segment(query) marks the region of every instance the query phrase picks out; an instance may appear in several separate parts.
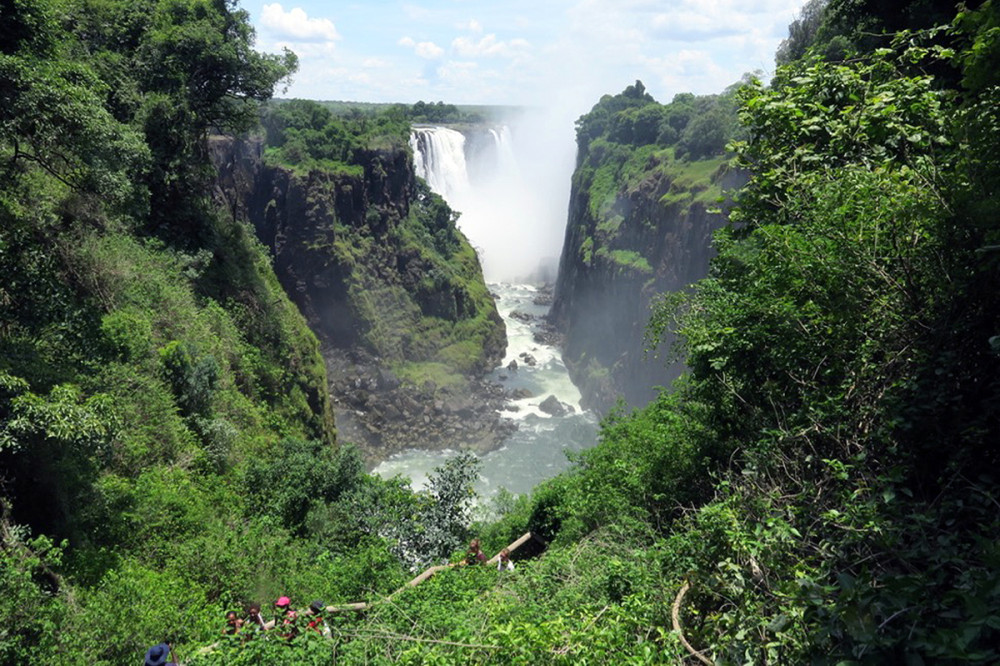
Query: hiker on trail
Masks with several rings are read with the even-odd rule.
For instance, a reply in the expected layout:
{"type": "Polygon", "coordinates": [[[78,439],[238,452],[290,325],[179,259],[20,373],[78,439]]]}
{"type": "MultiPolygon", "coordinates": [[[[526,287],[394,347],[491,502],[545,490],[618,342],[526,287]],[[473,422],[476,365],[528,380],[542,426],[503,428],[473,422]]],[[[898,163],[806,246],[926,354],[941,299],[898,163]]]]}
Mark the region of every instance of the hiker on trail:
{"type": "Polygon", "coordinates": [[[172,656],[172,649],[168,643],[164,642],[150,648],[146,653],[144,661],[144,666],[177,666],[176,659],[168,662],[168,658],[172,656]]]}
{"type": "Polygon", "coordinates": [[[276,614],[274,625],[275,630],[281,627],[281,636],[289,640],[298,634],[298,629],[296,625],[298,616],[297,612],[291,608],[290,598],[286,596],[282,596],[274,603],[276,614]]]}
{"type": "Polygon", "coordinates": [[[465,564],[468,565],[481,564],[486,562],[487,558],[480,548],[480,543],[479,539],[473,539],[470,543],[465,559],[465,564]]]}
{"type": "Polygon", "coordinates": [[[514,568],[514,564],[510,559],[510,553],[509,549],[505,547],[499,552],[497,567],[498,571],[508,570],[513,572],[514,568]]]}
{"type": "Polygon", "coordinates": [[[240,618],[235,610],[231,610],[226,613],[226,625],[223,631],[224,634],[229,635],[236,635],[240,632],[244,624],[244,619],[240,618]]]}
{"type": "Polygon", "coordinates": [[[316,600],[311,603],[309,608],[311,617],[308,622],[308,628],[312,629],[318,633],[326,637],[330,637],[331,633],[330,629],[326,624],[323,618],[323,614],[325,611],[325,606],[321,600],[316,600]]]}
{"type": "Polygon", "coordinates": [[[250,625],[255,625],[259,630],[263,630],[266,628],[266,624],[261,614],[261,604],[253,602],[246,606],[245,612],[246,612],[245,624],[250,625]]]}

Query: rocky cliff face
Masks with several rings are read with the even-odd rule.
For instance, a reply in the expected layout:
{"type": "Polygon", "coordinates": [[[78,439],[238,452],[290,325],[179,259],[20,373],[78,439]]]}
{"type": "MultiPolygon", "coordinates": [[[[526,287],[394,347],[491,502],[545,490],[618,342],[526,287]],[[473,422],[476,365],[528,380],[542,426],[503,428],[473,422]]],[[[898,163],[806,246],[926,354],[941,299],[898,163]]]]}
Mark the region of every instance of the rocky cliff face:
{"type": "Polygon", "coordinates": [[[707,194],[736,187],[742,179],[719,160],[704,163],[710,170],[702,179],[672,167],[653,154],[637,173],[618,173],[612,193],[595,202],[595,179],[600,177],[594,155],[588,155],[579,165],[574,175],[567,229],[550,317],[565,336],[564,359],[588,406],[604,413],[621,396],[632,406],[643,405],[655,396],[657,386],[667,386],[684,370],[682,364],[645,354],[644,336],[652,301],[661,293],[680,290],[708,273],[712,233],[726,221],[722,214],[709,212],[714,206],[707,194]]]}
{"type": "Polygon", "coordinates": [[[389,219],[405,219],[414,188],[412,170],[407,168],[405,153],[366,156],[368,164],[363,177],[340,176],[323,172],[296,173],[289,169],[265,165],[261,140],[232,140],[220,138],[212,142],[213,160],[219,171],[217,190],[235,217],[252,223],[259,240],[271,251],[277,276],[321,340],[329,346],[348,348],[358,343],[368,322],[355,316],[348,293],[350,265],[338,260],[334,249],[339,236],[347,237],[369,225],[366,232],[375,239],[385,235],[389,219]],[[369,210],[378,212],[368,217],[369,210]]]}
{"type": "Polygon", "coordinates": [[[306,171],[267,163],[261,141],[218,139],[212,142],[213,160],[218,169],[217,196],[237,218],[248,221],[272,255],[276,275],[323,344],[341,438],[361,445],[372,462],[405,447],[490,448],[506,434],[494,411],[502,398],[494,388],[476,378],[502,360],[506,342],[503,323],[486,288],[475,253],[455,227],[449,209],[415,177],[411,159],[405,149],[370,150],[355,156],[355,168],[338,173],[314,170],[306,171]]]}

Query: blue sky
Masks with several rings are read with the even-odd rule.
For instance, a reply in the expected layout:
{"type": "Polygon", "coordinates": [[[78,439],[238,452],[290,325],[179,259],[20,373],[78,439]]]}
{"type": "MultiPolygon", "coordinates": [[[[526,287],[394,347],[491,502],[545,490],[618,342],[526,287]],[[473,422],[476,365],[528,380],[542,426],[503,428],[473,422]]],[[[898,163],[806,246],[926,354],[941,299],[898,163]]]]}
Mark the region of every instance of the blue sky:
{"type": "Polygon", "coordinates": [[[286,46],[298,54],[301,66],[285,96],[317,99],[412,103],[419,100],[467,104],[558,105],[573,113],[584,113],[605,93],[617,93],[639,78],[655,98],[666,103],[678,92],[716,93],[750,71],[772,72],[774,53],[805,0],[494,0],[445,0],[338,2],[311,0],[243,0],[257,30],[257,49],[272,52],[286,46]]]}

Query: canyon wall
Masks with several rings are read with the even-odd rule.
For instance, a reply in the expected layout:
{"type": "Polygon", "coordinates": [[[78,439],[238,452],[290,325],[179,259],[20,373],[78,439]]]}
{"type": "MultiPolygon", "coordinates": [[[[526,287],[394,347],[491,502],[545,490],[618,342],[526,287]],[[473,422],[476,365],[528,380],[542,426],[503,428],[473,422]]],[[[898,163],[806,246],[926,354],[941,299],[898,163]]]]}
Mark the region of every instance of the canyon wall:
{"type": "Polygon", "coordinates": [[[564,359],[588,406],[604,413],[622,397],[629,406],[642,406],[656,395],[657,387],[667,387],[683,370],[683,363],[671,359],[668,339],[655,353],[647,352],[645,333],[654,300],[660,295],[680,290],[708,274],[712,235],[727,220],[719,208],[725,205],[726,193],[741,185],[745,177],[731,169],[726,158],[716,152],[700,153],[671,138],[685,135],[671,129],[673,106],[658,105],[636,85],[617,97],[608,96],[578,122],[578,156],[572,184],[567,226],[550,318],[564,336],[564,359]],[[640,134],[643,123],[653,128],[640,134]]]}
{"type": "Polygon", "coordinates": [[[501,396],[479,377],[502,360],[506,343],[504,327],[485,284],[475,252],[455,226],[455,214],[415,176],[410,153],[403,147],[355,152],[351,168],[342,170],[298,169],[267,160],[262,139],[217,139],[210,144],[218,175],[216,194],[236,219],[245,220],[272,255],[276,275],[323,344],[341,438],[360,444],[371,462],[402,448],[464,447],[482,449],[494,446],[505,433],[494,413],[501,396]]]}

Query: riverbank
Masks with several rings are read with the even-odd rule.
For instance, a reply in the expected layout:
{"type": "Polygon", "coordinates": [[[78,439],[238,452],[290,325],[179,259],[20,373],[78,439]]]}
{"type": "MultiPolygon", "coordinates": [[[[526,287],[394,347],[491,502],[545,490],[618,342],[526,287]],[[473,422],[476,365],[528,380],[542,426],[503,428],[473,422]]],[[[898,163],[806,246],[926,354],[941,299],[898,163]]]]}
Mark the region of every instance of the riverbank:
{"type": "MultiPolygon", "coordinates": [[[[477,451],[482,465],[475,489],[481,501],[490,499],[502,488],[515,494],[526,493],[541,481],[552,477],[571,465],[566,453],[586,449],[596,444],[598,419],[595,414],[580,407],[581,394],[573,384],[562,362],[557,339],[546,319],[551,293],[548,288],[521,284],[493,283],[489,285],[507,329],[508,346],[504,361],[483,380],[488,384],[500,387],[503,398],[501,410],[496,415],[507,430],[505,438],[494,446],[477,451]]],[[[405,476],[416,490],[423,487],[429,474],[457,452],[460,447],[437,449],[412,444],[409,448],[386,457],[373,469],[382,477],[405,476]]]]}
{"type": "Polygon", "coordinates": [[[502,384],[489,377],[472,378],[460,389],[440,387],[429,381],[420,386],[405,382],[380,364],[379,358],[356,351],[346,357],[342,354],[328,354],[328,373],[339,439],[359,445],[369,470],[394,454],[407,449],[416,448],[433,451],[452,450],[470,450],[480,454],[498,448],[517,428],[516,424],[500,415],[511,398],[502,384]]]}

